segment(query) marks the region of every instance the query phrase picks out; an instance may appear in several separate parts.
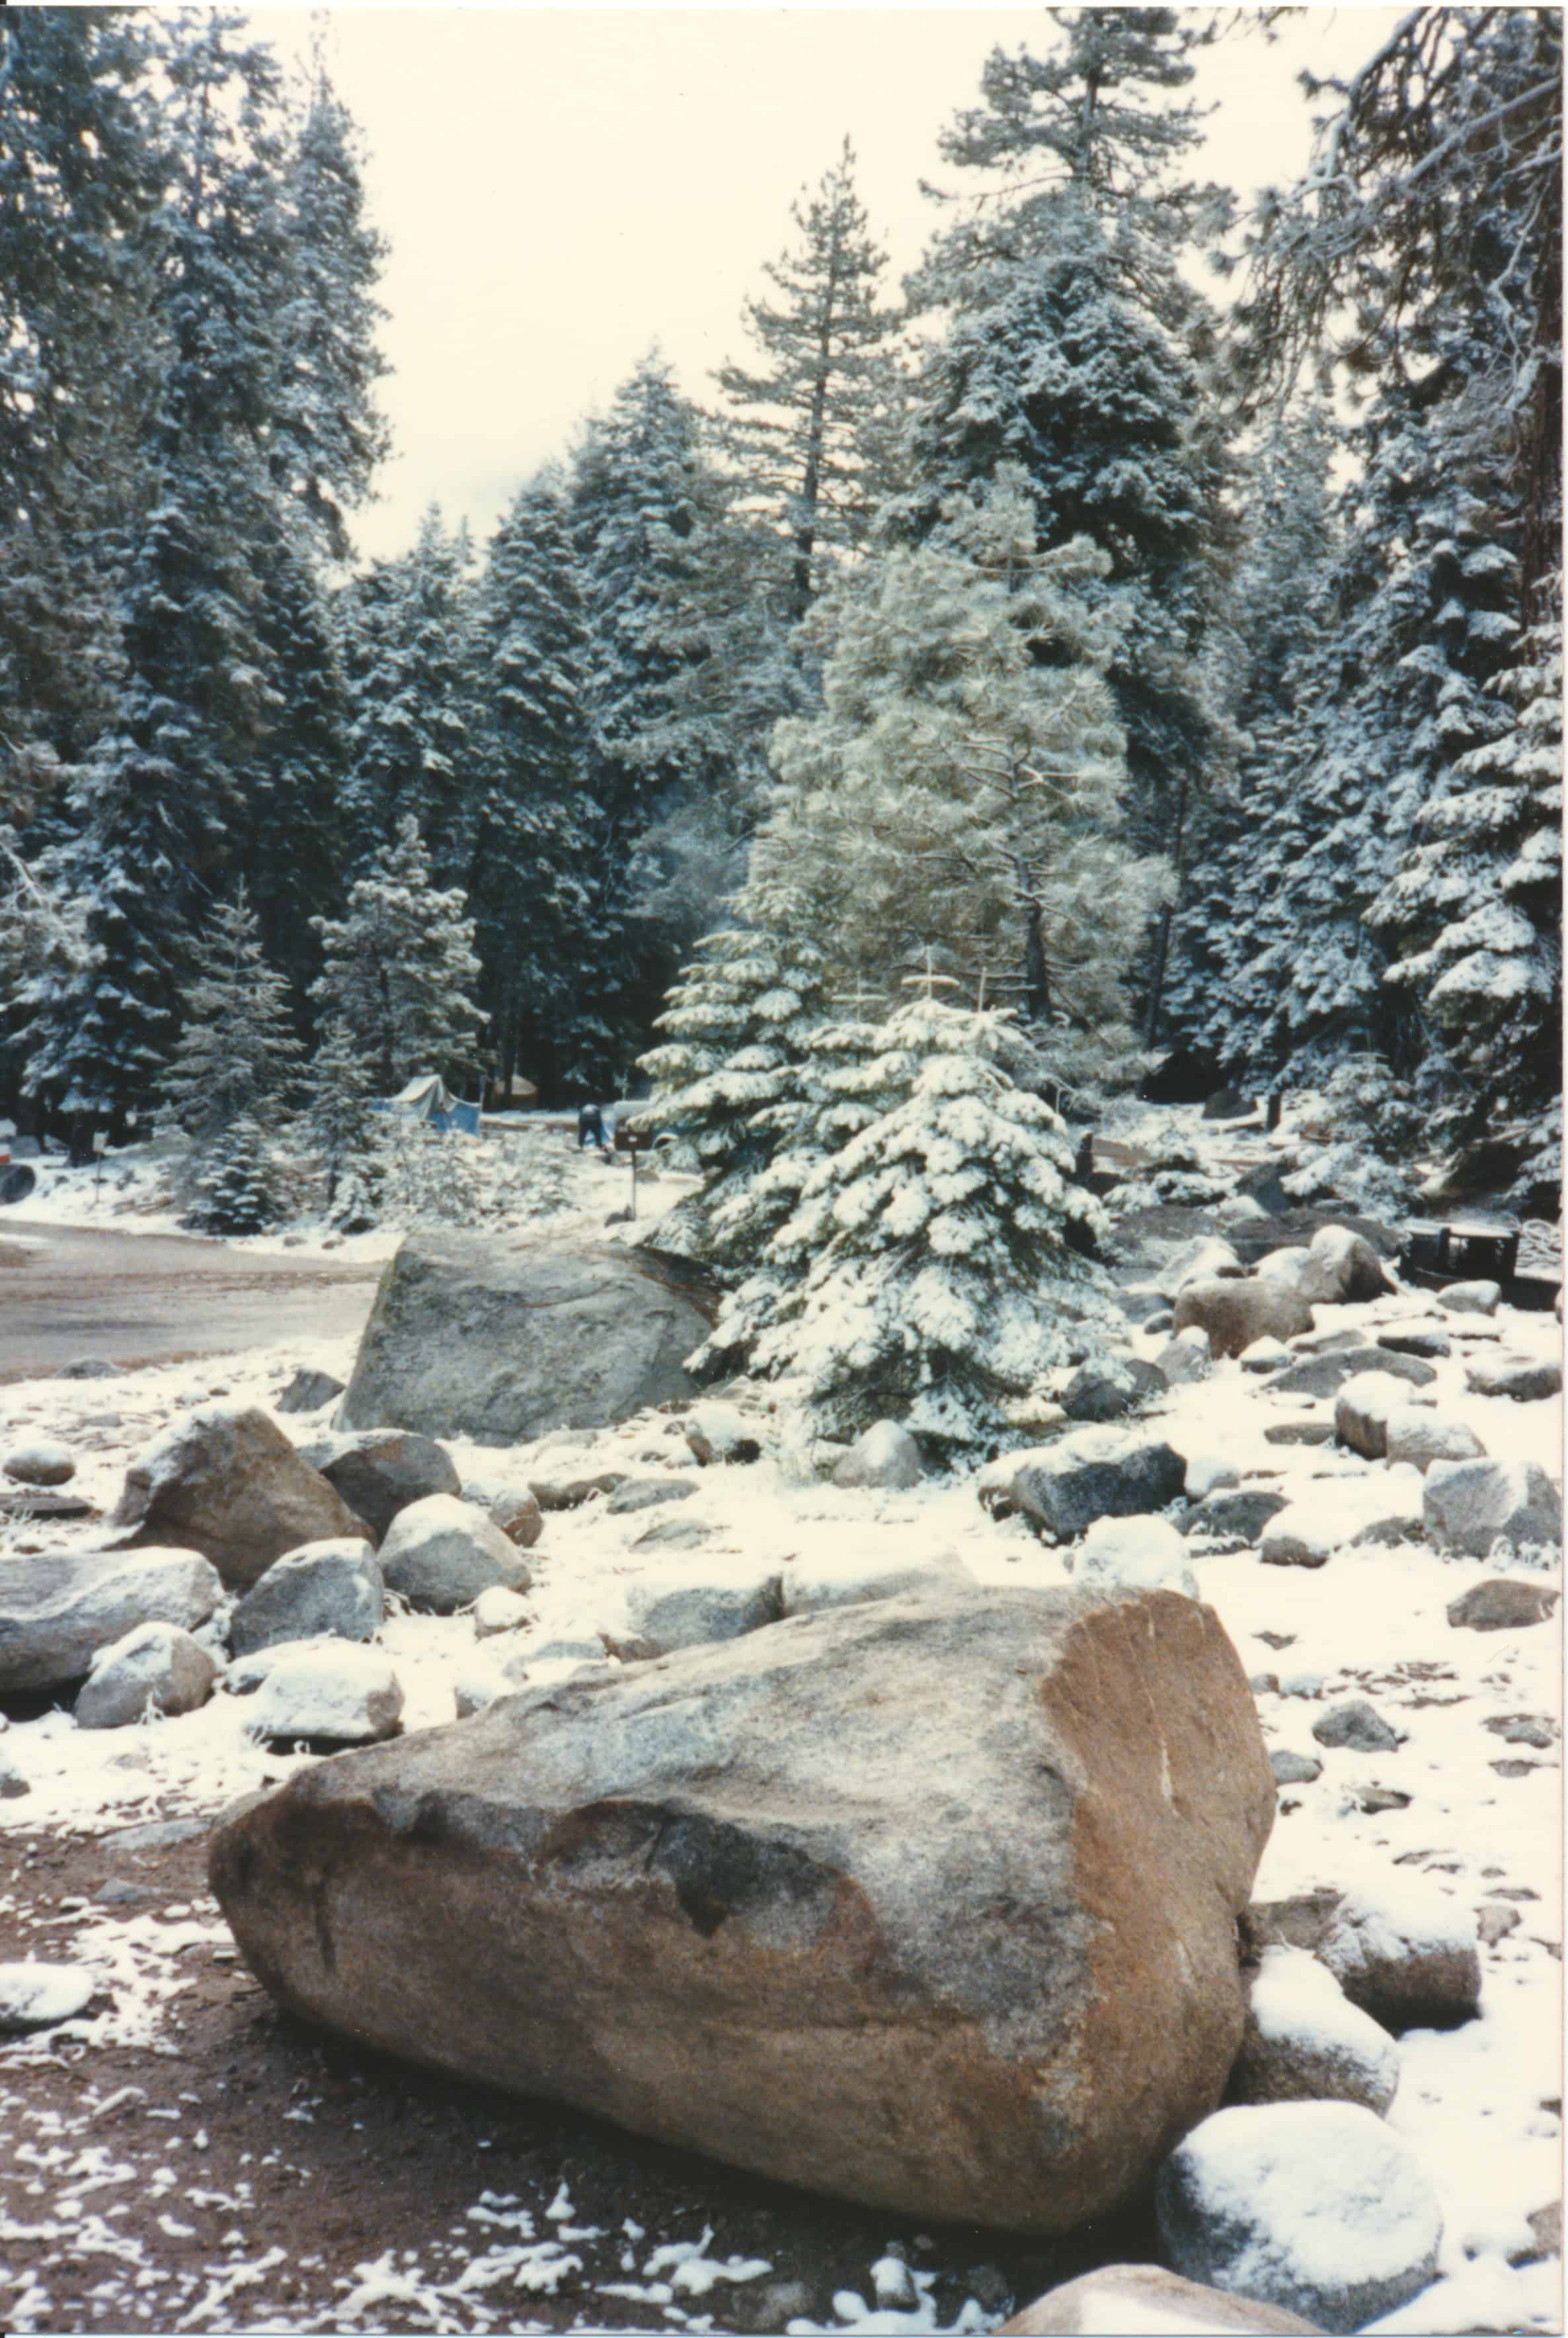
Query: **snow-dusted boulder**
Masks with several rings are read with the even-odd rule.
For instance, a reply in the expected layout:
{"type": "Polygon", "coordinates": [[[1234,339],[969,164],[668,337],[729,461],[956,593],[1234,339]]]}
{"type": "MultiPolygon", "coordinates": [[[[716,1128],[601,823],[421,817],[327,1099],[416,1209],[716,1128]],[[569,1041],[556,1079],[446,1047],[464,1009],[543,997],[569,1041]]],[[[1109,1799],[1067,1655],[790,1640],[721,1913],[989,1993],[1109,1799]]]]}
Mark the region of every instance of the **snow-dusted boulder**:
{"type": "Polygon", "coordinates": [[[415,1502],[436,1495],[459,1495],[459,1475],[446,1449],[430,1438],[400,1429],[380,1428],[354,1432],[330,1434],[301,1449],[304,1457],[326,1477],[378,1543],[385,1537],[397,1515],[415,1502]]]}
{"type": "Polygon", "coordinates": [[[1435,1323],[1418,1318],[1383,1326],[1376,1333],[1376,1344],[1390,1351],[1409,1354],[1426,1361],[1446,1357],[1452,1353],[1452,1342],[1435,1323]]]}
{"type": "Polygon", "coordinates": [[[1176,1331],[1199,1324],[1208,1332],[1215,1356],[1235,1357],[1264,1336],[1283,1341],[1312,1328],[1312,1308],[1294,1289],[1253,1276],[1205,1280],[1187,1283],[1175,1301],[1173,1317],[1176,1331]]]}
{"type": "Polygon", "coordinates": [[[1476,1280],[1466,1282],[1451,1283],[1437,1295],[1440,1307],[1452,1313],[1472,1313],[1490,1317],[1496,1313],[1502,1296],[1500,1284],[1491,1280],[1476,1280]]]}
{"type": "Polygon", "coordinates": [[[1159,1355],[1153,1367],[1169,1385],[1175,1386],[1198,1382],[1211,1377],[1213,1362],[1210,1334],[1201,1325],[1193,1325],[1176,1333],[1159,1355]]]}
{"type": "Polygon", "coordinates": [[[41,1690],[84,1677],[95,1654],[142,1623],[159,1621],[192,1630],[208,1621],[222,1594],[214,1567],[196,1553],[182,1549],[141,1549],[129,1552],[77,1551],[0,1558],[0,1690],[41,1690]]]}
{"type": "Polygon", "coordinates": [[[1144,1515],[1165,1508],[1183,1492],[1186,1470],[1183,1458],[1166,1442],[1132,1430],[1099,1428],[1076,1430],[1060,1439],[1017,1469],[1012,1482],[1014,1502],[1039,1527],[1059,1539],[1074,1539],[1099,1518],[1144,1515]]]}
{"type": "Polygon", "coordinates": [[[1534,1463],[1489,1459],[1431,1463],[1425,1475],[1425,1530],[1436,1547],[1485,1558],[1499,1537],[1516,1546],[1560,1544],[1563,1536],[1560,1493],[1544,1470],[1534,1463]]]}
{"type": "Polygon", "coordinates": [[[1308,1302],[1331,1304],[1364,1304],[1392,1292],[1396,1287],[1371,1243],[1350,1229],[1338,1224],[1318,1227],[1296,1269],[1296,1286],[1308,1302]]]}
{"type": "Polygon", "coordinates": [[[21,1960],[0,1963],[0,2035],[16,2035],[52,2028],[83,2014],[99,1987],[94,1975],[84,1967],[36,1960],[21,1960]]]}
{"type": "Polygon", "coordinates": [[[1154,1515],[1103,1518],[1092,1524],[1075,1553],[1067,1554],[1077,1585],[1083,1589],[1133,1594],[1165,1588],[1196,1600],[1200,1595],[1181,1534],[1168,1519],[1154,1515]]]}
{"type": "Polygon", "coordinates": [[[531,1620],[531,1611],[519,1595],[499,1584],[484,1590],[474,1602],[473,1612],[475,1638],[484,1639],[515,1631],[524,1626],[531,1620]]]}
{"type": "Polygon", "coordinates": [[[516,1592],[525,1591],[532,1584],[532,1572],[517,1549],[485,1512],[449,1495],[436,1495],[412,1504],[397,1514],[380,1549],[380,1565],[387,1589],[405,1598],[416,1610],[447,1615],[467,1606],[485,1590],[496,1584],[516,1592]]]}
{"type": "Polygon", "coordinates": [[[1559,1597],[1556,1587],[1516,1575],[1486,1578],[1450,1603],[1446,1612],[1451,1627],[1480,1631],[1515,1630],[1545,1622],[1555,1611],[1559,1597]]]}
{"type": "Polygon", "coordinates": [[[352,1535],[358,1520],[336,1488],[303,1459],[270,1415],[260,1410],[212,1403],[193,1411],[154,1439],[128,1469],[120,1500],[110,1522],[124,1546],[168,1545],[199,1551],[217,1570],[226,1588],[245,1591],[282,1555],[310,1542],[352,1535]]]}
{"type": "Polygon", "coordinates": [[[1505,1398],[1517,1402],[1539,1401],[1561,1396],[1563,1386],[1562,1366],[1556,1360],[1536,1359],[1505,1353],[1470,1361],[1465,1365],[1466,1384],[1472,1392],[1485,1396],[1505,1398]]]}
{"type": "Polygon", "coordinates": [[[1365,1699],[1348,1699],[1331,1705],[1312,1723],[1312,1734],[1316,1741],[1327,1748],[1349,1749],[1362,1754],[1396,1751],[1402,1737],[1365,1699]]]}
{"type": "Polygon", "coordinates": [[[1320,1480],[1309,1495],[1291,1503],[1264,1526],[1259,1553],[1264,1564],[1318,1567],[1341,1547],[1388,1547],[1419,1538],[1423,1529],[1422,1477],[1415,1468],[1403,1464],[1361,1478],[1320,1480]]]}
{"type": "Polygon", "coordinates": [[[1337,1395],[1335,1409],[1335,1432],[1339,1442],[1365,1458],[1377,1460],[1387,1455],[1388,1412],[1399,1400],[1398,1384],[1377,1374],[1358,1373],[1345,1382],[1337,1395]]]}
{"type": "Polygon", "coordinates": [[[1370,2110],[1345,2101],[1232,2107],[1212,2115],[1188,2135],[1160,2170],[1155,2191],[1157,2220],[1171,2264],[1187,2277],[1301,2313],[1332,2333],[1351,2333],[1416,2294],[1435,2275],[1443,2223],[1438,2200],[1418,2162],[1370,2110]]]}
{"type": "Polygon", "coordinates": [[[783,1613],[780,1569],[743,1558],[714,1558],[694,1561],[677,1575],[662,1570],[629,1580],[624,1588],[624,1616],[607,1626],[605,1638],[610,1650],[624,1661],[664,1655],[674,1650],[737,1638],[778,1620],[783,1613]]]}
{"type": "Polygon", "coordinates": [[[1001,2327],[996,2338],[1088,2338],[1088,2334],[1157,2333],[1178,2338],[1321,2338],[1318,2325],[1279,2309],[1187,2280],[1160,2265],[1133,2264],[1106,2265],[1052,2289],[1018,2312],[1001,2327]]]}
{"type": "Polygon", "coordinates": [[[186,1630],[165,1622],[142,1624],[96,1655],[92,1671],[77,1696],[74,1714],[79,1729],[107,1729],[136,1724],[150,1715],[173,1716],[199,1709],[210,1697],[218,1668],[211,1654],[186,1630]]]}
{"type": "Polygon", "coordinates": [[[508,1540],[521,1549],[531,1549],[540,1538],[544,1523],[542,1508],[531,1487],[518,1478],[509,1478],[495,1473],[488,1472],[464,1479],[462,1499],[485,1512],[508,1540]]]}
{"type": "Polygon", "coordinates": [[[954,1551],[944,1550],[901,1559],[831,1554],[817,1558],[807,1553],[780,1570],[782,1613],[787,1616],[809,1614],[869,1600],[938,1595],[975,1589],[975,1577],[954,1551]]]}
{"type": "Polygon", "coordinates": [[[402,1688],[390,1662],[377,1651],[347,1643],[328,1643],[290,1649],[271,1668],[258,1691],[246,1725],[252,1737],[274,1743],[313,1742],[342,1745],[367,1744],[385,1739],[397,1733],[404,1701],[402,1688]]]}
{"type": "Polygon", "coordinates": [[[1183,1537],[1193,1536],[1249,1547],[1257,1545],[1265,1529],[1289,1507],[1287,1496],[1269,1487],[1236,1488],[1216,1491],[1188,1509],[1177,1523],[1183,1537]]]}
{"type": "Polygon", "coordinates": [[[1184,1286],[1193,1282],[1245,1276],[1246,1269],[1231,1244],[1218,1237],[1199,1235],[1182,1246],[1158,1270],[1157,1285],[1161,1296],[1173,1303],[1184,1286]]]}
{"type": "Polygon", "coordinates": [[[50,1488],[65,1483],[74,1476],[76,1465],[69,1448],[55,1439],[34,1438],[9,1449],[0,1466],[5,1476],[19,1484],[50,1488]]]}
{"type": "Polygon", "coordinates": [[[1077,1369],[1062,1390],[1060,1402],[1065,1418],[1081,1423],[1102,1423],[1117,1420],[1165,1395],[1169,1380],[1157,1366],[1129,1355],[1092,1359],[1077,1369]]]}
{"type": "Polygon", "coordinates": [[[280,1415],[295,1415],[320,1410],[343,1392],[344,1383],[329,1372],[300,1367],[276,1400],[274,1408],[280,1415]]]}
{"type": "Polygon", "coordinates": [[[1270,1374],[1288,1367],[1292,1360],[1292,1351],[1281,1341],[1272,1337],[1265,1336],[1253,1341],[1241,1353],[1239,1360],[1242,1370],[1247,1372],[1260,1375],[1270,1374]]]}
{"type": "Polygon", "coordinates": [[[1418,1358],[1384,1350],[1352,1336],[1355,1345],[1306,1355],[1269,1380],[1269,1392],[1319,1398],[1335,1395],[1348,1380],[1358,1375],[1377,1375],[1418,1387],[1429,1385],[1436,1376],[1431,1365],[1418,1358]]]}
{"type": "Polygon", "coordinates": [[[1247,2029],[1229,2087],[1230,2098],[1240,2103],[1339,2099],[1357,2103],[1382,2117],[1392,2104],[1399,2080],[1399,2057],[1388,2032],[1347,1999],[1337,1979],[1318,1959],[1298,1949],[1279,1945],[1265,1950],[1250,1988],[1247,2029]]]}
{"type": "Polygon", "coordinates": [[[758,1421],[737,1407],[714,1400],[705,1400],[690,1408],[681,1418],[680,1428],[688,1446],[701,1466],[749,1464],[759,1459],[762,1450],[758,1421]]]}
{"type": "Polygon", "coordinates": [[[1200,1501],[1213,1492],[1240,1486],[1240,1475],[1232,1460],[1216,1453],[1192,1453],[1186,1457],[1183,1490],[1191,1501],[1200,1501]]]}
{"type": "Polygon", "coordinates": [[[1454,2023],[1469,2018],[1479,2007],[1481,1972],[1471,1909],[1409,1870],[1392,1870],[1375,1885],[1365,1884],[1341,1896],[1314,1950],[1352,2001],[1389,2030],[1454,2023]]]}
{"type": "Polygon", "coordinates": [[[926,1475],[919,1448],[915,1437],[898,1422],[885,1420],[875,1422],[857,1438],[832,1469],[832,1482],[839,1488],[905,1490],[918,1485],[926,1475]]]}
{"type": "Polygon", "coordinates": [[[669,1477],[625,1478],[608,1495],[605,1504],[606,1514],[617,1516],[631,1514],[691,1498],[698,1489],[686,1479],[669,1477]]]}
{"type": "Polygon", "coordinates": [[[732,1642],[523,1689],[466,1723],[313,1766],[218,1823],[211,1881],[244,1955],[286,2006],[372,2048],[603,2117],[663,2142],[887,2212],[1043,2233],[1068,2231],[1140,2196],[1168,2142],[1219,2097],[1244,2026],[1234,1932],[1277,1797],[1238,1656],[1209,1607],[1163,1593],[1115,1602],[1065,1587],[867,1603],[785,1621],[732,1642]]]}
{"type": "Polygon", "coordinates": [[[712,1295],[696,1269],[652,1251],[566,1235],[410,1233],[383,1279],[338,1417],[346,1428],[391,1423],[434,1437],[464,1436],[495,1447],[524,1444],[560,1428],[592,1429],[617,1423],[652,1407],[700,1395],[684,1361],[710,1333],[712,1295]]]}
{"type": "Polygon", "coordinates": [[[1407,1462],[1424,1472],[1435,1463],[1485,1458],[1485,1448],[1466,1421],[1454,1416],[1446,1416],[1419,1406],[1396,1404],[1384,1416],[1387,1459],[1393,1462],[1407,1462]]]}
{"type": "Polygon", "coordinates": [[[1306,1245],[1281,1245],[1261,1256],[1253,1272],[1261,1279],[1295,1292],[1299,1292],[1301,1275],[1308,1255],[1306,1245]]]}
{"type": "Polygon", "coordinates": [[[352,1537],[309,1544],[274,1563],[238,1604],[230,1629],[230,1644],[236,1655],[247,1655],[265,1646],[328,1636],[359,1643],[374,1639],[385,1618],[383,1575],[368,1541],[352,1537]]]}

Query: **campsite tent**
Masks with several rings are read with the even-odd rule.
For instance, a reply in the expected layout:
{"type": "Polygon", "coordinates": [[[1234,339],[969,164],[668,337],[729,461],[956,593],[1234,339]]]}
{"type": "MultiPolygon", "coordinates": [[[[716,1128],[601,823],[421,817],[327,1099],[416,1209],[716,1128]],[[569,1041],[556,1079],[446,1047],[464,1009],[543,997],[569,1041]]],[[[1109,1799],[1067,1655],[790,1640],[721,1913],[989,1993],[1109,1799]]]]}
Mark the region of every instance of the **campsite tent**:
{"type": "Polygon", "coordinates": [[[416,1076],[395,1096],[378,1101],[376,1108],[396,1117],[417,1121],[443,1133],[456,1128],[464,1134],[480,1134],[480,1106],[452,1097],[437,1074],[416,1076]]]}

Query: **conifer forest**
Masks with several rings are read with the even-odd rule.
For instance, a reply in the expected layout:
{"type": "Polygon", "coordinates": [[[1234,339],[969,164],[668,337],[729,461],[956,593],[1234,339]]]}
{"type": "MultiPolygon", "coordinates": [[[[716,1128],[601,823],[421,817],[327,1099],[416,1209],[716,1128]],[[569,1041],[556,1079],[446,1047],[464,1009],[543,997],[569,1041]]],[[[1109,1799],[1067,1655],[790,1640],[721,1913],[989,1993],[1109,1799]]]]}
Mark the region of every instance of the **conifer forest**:
{"type": "Polygon", "coordinates": [[[1328,1090],[1375,1149],[1503,1144],[1517,1203],[1551,1217],[1560,1167],[1561,16],[1549,8],[1415,8],[1354,74],[1303,93],[1318,125],[1310,169],[1249,210],[1202,176],[1204,53],[1269,34],[1272,10],[1052,8],[952,97],[920,265],[896,283],[858,192],[855,151],[799,158],[806,188],[713,378],[682,385],[654,348],[481,541],[433,507],[400,555],[357,563],[353,526],[387,450],[377,338],[384,245],[362,188],[359,137],[321,64],[301,81],[239,15],[104,8],[7,11],[0,48],[0,1112],[66,1143],[167,1120],[231,1144],[224,1177],[254,1182],[273,1134],[436,1070],[459,1095],[522,1076],[550,1105],[646,1091],[646,1056],[677,1095],[759,1037],[756,1016],[708,1012],[740,933],[877,1023],[924,967],[962,1004],[1010,1008],[1052,1100],[1082,1118],[1174,1060],[1197,1085],[1328,1090]]]}
{"type": "Polygon", "coordinates": [[[1049,2332],[1548,2338],[1563,2330],[1562,7],[1452,5],[73,6],[0,12],[0,2330],[410,2338],[1037,2338],[1049,2332]]]}

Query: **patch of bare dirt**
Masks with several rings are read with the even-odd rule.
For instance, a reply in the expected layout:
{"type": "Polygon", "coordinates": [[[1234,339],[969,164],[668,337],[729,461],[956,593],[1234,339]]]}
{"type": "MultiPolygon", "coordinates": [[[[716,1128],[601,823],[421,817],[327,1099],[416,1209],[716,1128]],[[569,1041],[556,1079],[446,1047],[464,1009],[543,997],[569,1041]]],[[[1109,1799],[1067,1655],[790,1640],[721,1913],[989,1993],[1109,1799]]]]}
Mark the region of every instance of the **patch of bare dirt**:
{"type": "MultiPolygon", "coordinates": [[[[950,2326],[972,2297],[994,2323],[1010,2305],[1098,2263],[1151,2255],[1155,2236],[1135,2218],[1105,2223],[1052,2250],[968,2228],[929,2229],[772,2186],[554,2108],[401,2066],[282,2017],[224,1940],[193,1940],[178,1956],[182,1989],[168,2002],[158,2043],[143,2047],[0,2041],[0,2322],[26,2330],[665,2330],[777,2331],[801,2315],[837,2328],[834,2294],[848,2289],[872,2304],[870,2267],[895,2243],[916,2270],[933,2273],[937,2325],[950,2326]],[[684,2293],[652,2254],[667,2244],[702,2240],[711,2264],[767,2261],[769,2273],[684,2293]]],[[[205,1832],[174,1827],[181,1841],[137,1844],[137,1832],[61,1842],[14,1832],[7,1840],[0,1958],[70,1958],[83,1912],[170,1926],[217,1913],[205,1890],[205,1832]]]]}

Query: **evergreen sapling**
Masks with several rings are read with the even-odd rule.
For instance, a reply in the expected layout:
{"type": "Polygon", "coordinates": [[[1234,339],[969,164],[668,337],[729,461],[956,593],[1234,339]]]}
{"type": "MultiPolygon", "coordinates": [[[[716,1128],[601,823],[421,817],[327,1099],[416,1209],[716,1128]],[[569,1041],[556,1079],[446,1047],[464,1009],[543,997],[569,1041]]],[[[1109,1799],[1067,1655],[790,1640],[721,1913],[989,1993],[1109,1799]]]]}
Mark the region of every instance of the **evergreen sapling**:
{"type": "Polygon", "coordinates": [[[1008,1076],[1001,1061],[1016,1039],[1004,1015],[952,1006],[926,989],[884,1026],[882,1051],[855,1083],[876,1093],[882,1106],[861,1132],[817,1164],[806,1180],[799,1206],[771,1245],[771,1255],[798,1286],[756,1345],[752,1367],[764,1376],[794,1380],[811,1423],[828,1436],[855,1436],[880,1417],[897,1418],[946,1457],[985,1449],[1006,1431],[1009,1402],[1032,1391],[1044,1373],[1077,1351],[1083,1323],[1110,1317],[1087,1252],[1104,1225],[1098,1203],[1071,1182],[1072,1147],[1058,1114],[1008,1076]]]}

